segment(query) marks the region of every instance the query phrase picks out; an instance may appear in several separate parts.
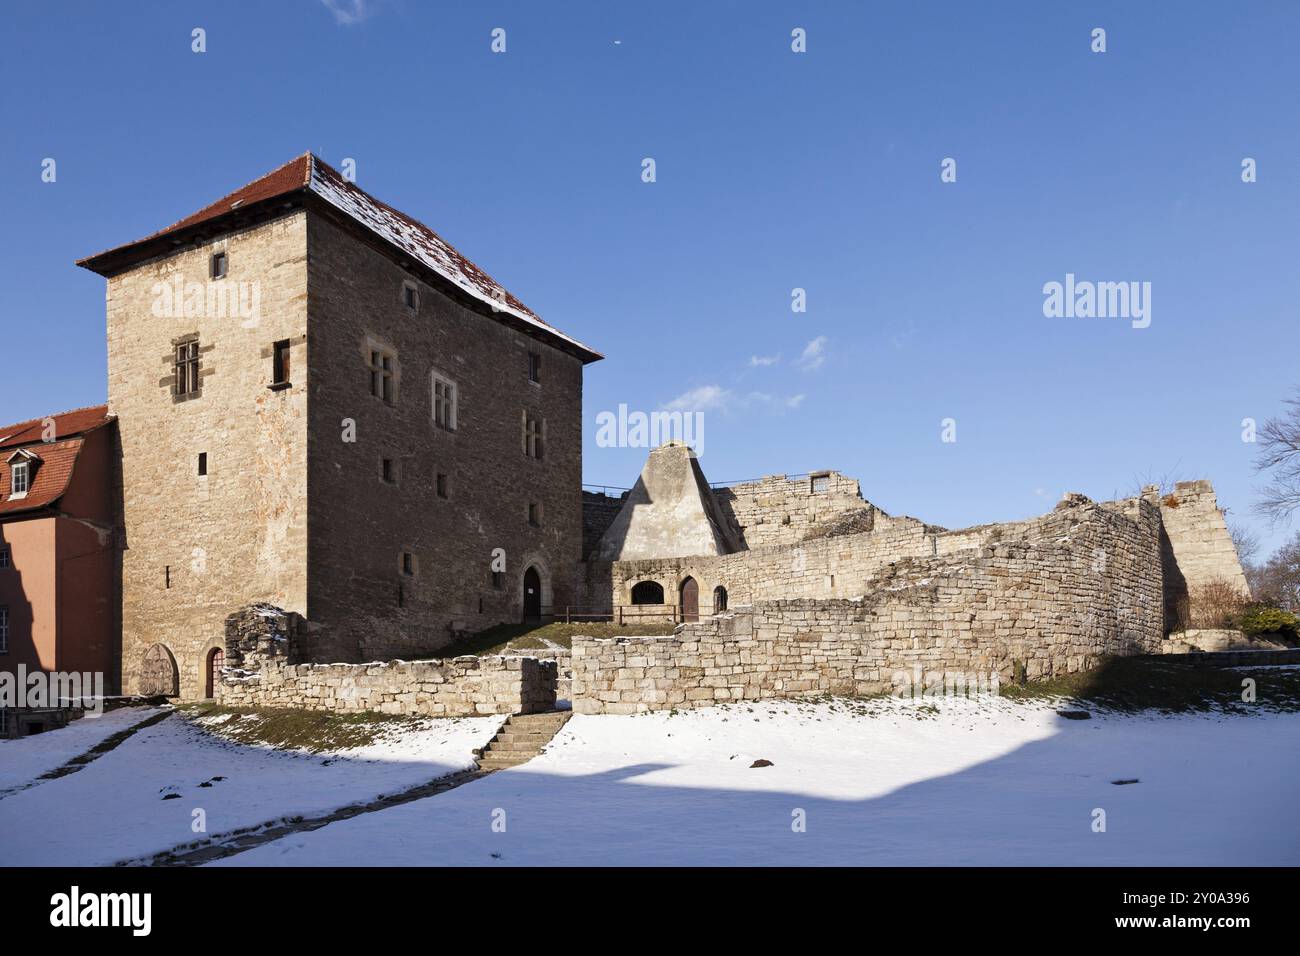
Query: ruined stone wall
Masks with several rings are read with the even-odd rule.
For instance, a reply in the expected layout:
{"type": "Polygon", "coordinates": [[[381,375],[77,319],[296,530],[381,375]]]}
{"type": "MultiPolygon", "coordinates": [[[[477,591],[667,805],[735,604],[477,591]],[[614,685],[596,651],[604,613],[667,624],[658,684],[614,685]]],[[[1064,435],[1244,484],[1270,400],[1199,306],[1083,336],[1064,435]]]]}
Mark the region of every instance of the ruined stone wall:
{"type": "Polygon", "coordinates": [[[221,682],[218,696],[223,706],[289,708],[348,713],[365,711],[408,716],[452,717],[541,712],[554,709],[556,686],[556,662],[525,658],[463,656],[445,660],[359,664],[285,664],[277,660],[267,662],[259,671],[247,673],[230,668],[221,682]]]}
{"type": "Polygon", "coordinates": [[[751,548],[779,544],[792,544],[801,540],[819,524],[848,512],[865,512],[863,530],[870,530],[870,515],[879,510],[862,498],[857,480],[833,471],[801,476],[769,476],[757,481],[713,489],[713,495],[733,537],[745,547],[751,548]]]}
{"type": "Polygon", "coordinates": [[[108,409],[118,417],[125,538],[122,560],[122,661],[124,693],[137,693],[147,648],[162,641],[176,660],[182,698],[203,696],[207,653],[221,644],[225,615],[241,604],[264,600],[303,613],[307,608],[307,391],[306,336],[307,310],[306,219],[299,212],[155,259],[107,280],[108,409]],[[154,314],[164,285],[173,288],[176,279],[227,294],[227,309],[213,316],[180,303],[176,314],[154,314]],[[198,396],[177,401],[172,392],[175,344],[195,336],[199,342],[201,386],[198,396]],[[292,388],[271,391],[273,342],[291,341],[292,388]],[[220,249],[228,254],[228,274],[224,280],[209,281],[211,255],[220,249]],[[242,288],[249,306],[256,290],[257,315],[242,315],[228,302],[242,288]],[[207,476],[198,475],[198,455],[207,454],[207,476]]]}
{"type": "Polygon", "coordinates": [[[402,284],[415,278],[386,255],[357,240],[330,221],[314,215],[309,222],[312,394],[310,434],[311,564],[307,617],[324,626],[307,650],[311,661],[352,661],[432,653],[461,633],[521,619],[524,570],[533,565],[541,577],[542,604],[569,603],[582,543],[580,360],[469,308],[418,281],[418,311],[406,308],[402,284]],[[368,364],[373,346],[395,352],[395,397],[391,404],[370,394],[368,364]],[[436,371],[457,384],[458,407],[455,431],[434,426],[432,374],[436,371]],[[526,409],[545,420],[543,459],[524,455],[522,417],[526,409]],[[497,547],[505,551],[505,570],[499,588],[493,578],[490,558],[497,547]],[[541,383],[529,382],[528,352],[541,354],[541,383]],[[380,471],[383,457],[395,461],[395,482],[386,484],[380,471]],[[355,442],[341,440],[344,419],[356,422],[355,442]],[[539,527],[529,524],[529,503],[541,505],[539,527]],[[401,553],[414,554],[413,574],[403,574],[401,553]],[[446,498],[437,494],[439,474],[445,475],[446,498]]]}
{"type": "Polygon", "coordinates": [[[313,664],[300,662],[305,643],[301,616],[267,604],[257,604],[234,611],[225,621],[225,664],[215,695],[227,706],[289,708],[339,712],[372,712],[413,716],[447,717],[540,712],[554,709],[557,689],[557,661],[523,657],[490,657],[464,656],[442,660],[376,662],[365,664],[313,664]]]}
{"type": "Polygon", "coordinates": [[[1089,668],[1103,654],[1158,653],[1163,629],[1158,511],[1149,501],[1099,505],[1079,499],[1040,519],[1001,527],[977,548],[901,560],[874,579],[874,589],[859,600],[798,599],[763,602],[681,628],[674,637],[609,639],[574,638],[572,652],[574,710],[580,713],[619,713],[818,693],[869,694],[891,691],[896,675],[952,671],[973,676],[997,672],[1005,681],[1021,670],[1032,679],[1089,668]]]}
{"type": "Polygon", "coordinates": [[[1249,597],[1250,591],[1222,511],[1218,507],[1214,490],[1208,480],[1177,482],[1173,492],[1161,498],[1154,487],[1144,489],[1144,498],[1159,502],[1164,531],[1164,559],[1166,582],[1166,600],[1171,622],[1179,604],[1199,588],[1215,582],[1225,582],[1249,597]]]}
{"type": "MultiPolygon", "coordinates": [[[[590,566],[593,578],[606,573],[613,604],[630,605],[633,585],[651,579],[662,585],[667,603],[677,604],[680,584],[689,575],[699,583],[701,612],[711,612],[716,587],[726,588],[730,606],[780,597],[834,598],[860,596],[880,569],[905,558],[936,554],[936,541],[943,533],[912,519],[878,520],[876,530],[850,535],[812,539],[789,545],[769,545],[726,555],[647,559],[590,566]]],[[[982,539],[982,534],[965,540],[970,548],[982,539]]]]}

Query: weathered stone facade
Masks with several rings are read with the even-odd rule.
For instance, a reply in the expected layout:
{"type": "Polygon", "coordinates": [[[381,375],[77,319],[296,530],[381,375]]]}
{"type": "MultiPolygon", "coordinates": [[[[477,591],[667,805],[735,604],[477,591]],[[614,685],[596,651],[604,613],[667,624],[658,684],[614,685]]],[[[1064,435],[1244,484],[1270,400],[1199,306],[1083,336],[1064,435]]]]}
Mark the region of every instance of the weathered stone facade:
{"type": "Polygon", "coordinates": [[[207,656],[222,643],[224,619],[235,606],[261,601],[305,613],[307,609],[307,238],[306,216],[301,210],[264,224],[192,245],[107,279],[109,408],[119,419],[125,547],[122,560],[123,689],[136,694],[147,647],[163,641],[177,661],[182,698],[203,696],[207,656]],[[232,315],[153,315],[162,288],[179,279],[205,286],[214,251],[227,252],[230,282],[259,282],[260,298],[257,323],[232,315]],[[174,402],[172,391],[175,343],[192,336],[200,343],[200,388],[197,399],[174,402]],[[290,340],[294,360],[303,360],[292,389],[271,391],[269,348],[277,340],[290,340]],[[207,475],[198,474],[198,454],[207,454],[207,475]]]}
{"type": "Polygon", "coordinates": [[[674,637],[610,639],[574,638],[572,653],[574,711],[581,713],[619,713],[818,693],[869,694],[891,691],[898,674],[945,672],[1037,678],[1085,669],[1106,654],[1157,653],[1164,633],[1158,510],[1141,499],[1101,506],[1077,497],[1048,516],[1004,527],[974,547],[897,561],[866,583],[864,596],[852,601],[816,597],[767,601],[683,626],[674,637]]]}
{"type": "Polygon", "coordinates": [[[555,709],[557,662],[523,657],[488,657],[462,656],[445,660],[393,661],[364,664],[314,664],[298,662],[298,616],[264,604],[236,611],[226,622],[227,665],[216,688],[216,697],[226,706],[285,708],[340,712],[367,712],[412,716],[451,717],[542,712],[555,709]]]}
{"type": "Polygon", "coordinates": [[[1189,597],[1199,589],[1213,584],[1224,583],[1248,598],[1250,591],[1222,511],[1218,506],[1213,487],[1208,480],[1177,482],[1173,491],[1161,497],[1157,486],[1143,488],[1143,497],[1159,504],[1162,523],[1163,559],[1166,584],[1166,614],[1170,626],[1189,597]]]}
{"type": "Polygon", "coordinates": [[[774,475],[759,480],[713,489],[713,495],[733,535],[743,546],[751,549],[767,545],[787,545],[801,541],[826,522],[851,514],[861,522],[860,530],[870,530],[872,517],[883,512],[862,498],[859,481],[834,471],[824,471],[798,476],[774,475]]]}
{"type": "Polygon", "coordinates": [[[310,376],[308,493],[310,501],[308,548],[312,556],[305,616],[325,626],[307,652],[312,660],[364,660],[438,649],[458,634],[521,618],[524,570],[537,569],[543,607],[573,602],[572,583],[582,553],[581,430],[582,360],[469,309],[421,282],[417,315],[405,308],[400,291],[411,275],[386,255],[354,239],[331,221],[313,217],[309,224],[310,376]],[[367,393],[367,343],[376,343],[395,354],[396,398],[390,405],[367,393]],[[436,372],[454,382],[459,395],[455,431],[433,426],[433,376],[436,372]],[[544,457],[539,461],[523,453],[521,417],[525,409],[545,422],[544,457]],[[506,558],[500,586],[495,585],[490,561],[499,547],[506,558]],[[529,352],[541,354],[541,382],[529,381],[529,352]],[[395,461],[395,484],[381,480],[381,457],[395,461]],[[402,575],[400,561],[404,550],[417,556],[412,575],[402,575]],[[356,442],[342,441],[345,419],[356,422],[356,442]],[[538,526],[530,525],[529,504],[540,505],[538,526]],[[447,495],[439,495],[439,474],[447,495]]]}
{"type": "MultiPolygon", "coordinates": [[[[352,662],[435,651],[459,635],[520,618],[525,610],[525,573],[536,576],[529,600],[542,607],[571,602],[582,548],[581,397],[583,364],[598,356],[543,323],[520,320],[517,301],[509,314],[466,292],[466,283],[496,287],[470,263],[456,260],[463,284],[449,280],[304,186],[275,201],[249,202],[246,219],[193,226],[162,247],[154,237],[86,261],[108,278],[109,409],[121,421],[122,491],[126,544],[123,560],[123,690],[136,692],[149,645],[161,642],[177,662],[181,698],[204,696],[227,613],[262,601],[300,615],[303,660],[352,662]],[[255,310],[187,308],[183,299],[159,312],[160,293],[179,284],[210,298],[215,290],[255,310]],[[176,394],[176,346],[197,342],[198,390],[176,394]],[[434,376],[454,386],[454,410],[448,422],[435,421],[434,376]],[[388,396],[373,394],[372,356],[387,357],[388,396]],[[221,276],[212,262],[224,252],[221,276]]],[[[455,252],[339,180],[330,194],[359,202],[385,228],[396,222],[444,258],[455,252]]],[[[303,162],[314,188],[320,161],[303,162]]]]}

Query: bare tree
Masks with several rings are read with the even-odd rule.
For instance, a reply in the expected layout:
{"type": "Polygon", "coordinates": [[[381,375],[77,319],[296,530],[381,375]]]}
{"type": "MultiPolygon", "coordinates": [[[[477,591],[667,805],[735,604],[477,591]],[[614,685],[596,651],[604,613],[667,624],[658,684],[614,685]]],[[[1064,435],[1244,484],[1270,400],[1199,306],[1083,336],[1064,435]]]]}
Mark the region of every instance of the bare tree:
{"type": "Polygon", "coordinates": [[[1227,523],[1229,532],[1240,562],[1244,565],[1251,564],[1258,553],[1260,548],[1260,540],[1257,534],[1238,522],[1232,521],[1227,523]]]}
{"type": "Polygon", "coordinates": [[[1185,480],[1180,470],[1181,459],[1173,467],[1158,475],[1151,469],[1141,474],[1135,473],[1132,478],[1128,497],[1136,497],[1141,495],[1144,488],[1153,485],[1157,487],[1159,496],[1163,498],[1172,492],[1178,482],[1185,480]]]}
{"type": "Polygon", "coordinates": [[[1263,488],[1255,510],[1275,524],[1287,521],[1300,507],[1300,387],[1297,387],[1295,396],[1284,401],[1285,410],[1282,414],[1265,422],[1258,431],[1259,457],[1256,463],[1256,471],[1269,474],[1269,484],[1263,488]]]}

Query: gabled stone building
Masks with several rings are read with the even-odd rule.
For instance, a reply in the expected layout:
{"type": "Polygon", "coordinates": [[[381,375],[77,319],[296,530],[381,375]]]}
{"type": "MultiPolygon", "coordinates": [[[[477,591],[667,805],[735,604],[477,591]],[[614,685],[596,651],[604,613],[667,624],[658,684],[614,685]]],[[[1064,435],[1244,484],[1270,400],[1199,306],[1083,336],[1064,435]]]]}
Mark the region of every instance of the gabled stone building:
{"type": "Polygon", "coordinates": [[[109,409],[120,421],[122,503],[126,533],[122,569],[123,684],[126,692],[173,692],[190,699],[211,694],[213,670],[221,664],[224,619],[237,607],[264,601],[305,617],[300,651],[308,661],[357,661],[435,651],[460,633],[542,612],[570,599],[581,551],[581,408],[583,367],[601,355],[549,325],[426,226],[369,195],[308,153],[151,236],[87,258],[78,264],[107,277],[109,409]]]}

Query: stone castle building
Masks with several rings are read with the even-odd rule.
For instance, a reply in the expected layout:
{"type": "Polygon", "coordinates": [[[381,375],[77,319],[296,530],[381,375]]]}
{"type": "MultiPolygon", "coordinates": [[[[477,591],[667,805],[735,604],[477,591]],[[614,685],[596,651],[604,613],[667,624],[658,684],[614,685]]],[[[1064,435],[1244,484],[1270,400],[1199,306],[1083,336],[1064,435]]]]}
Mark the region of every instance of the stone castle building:
{"type": "Polygon", "coordinates": [[[240,702],[444,714],[539,706],[570,684],[576,710],[613,713],[812,692],[878,693],[901,668],[955,668],[1034,677],[1079,670],[1103,655],[1158,652],[1179,605],[1200,587],[1221,582],[1249,594],[1236,553],[1208,481],[1099,504],[1073,493],[1039,519],[952,530],[889,514],[863,498],[857,481],[833,470],[712,488],[689,447],[674,441],[652,451],[636,486],[619,498],[582,491],[582,370],[601,355],[546,323],[427,227],[372,197],[308,153],[151,236],[81,261],[107,279],[109,386],[121,520],[121,681],[123,691],[197,698],[222,694],[240,702]],[[675,637],[612,641],[575,639],[571,661],[362,665],[390,658],[434,657],[463,633],[568,611],[630,623],[663,616],[683,625],[675,637]]]}
{"type": "Polygon", "coordinates": [[[153,235],[80,261],[107,279],[109,410],[118,419],[125,542],[122,560],[122,676],[125,691],[207,696],[223,660],[223,621],[237,607],[263,601],[305,617],[302,651],[312,661],[358,661],[436,650],[454,637],[572,600],[582,543],[581,412],[583,366],[602,356],[542,320],[428,227],[372,197],[308,153],[153,235]]]}

